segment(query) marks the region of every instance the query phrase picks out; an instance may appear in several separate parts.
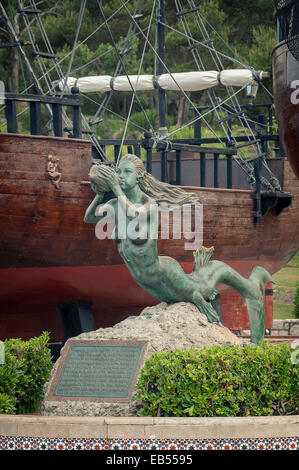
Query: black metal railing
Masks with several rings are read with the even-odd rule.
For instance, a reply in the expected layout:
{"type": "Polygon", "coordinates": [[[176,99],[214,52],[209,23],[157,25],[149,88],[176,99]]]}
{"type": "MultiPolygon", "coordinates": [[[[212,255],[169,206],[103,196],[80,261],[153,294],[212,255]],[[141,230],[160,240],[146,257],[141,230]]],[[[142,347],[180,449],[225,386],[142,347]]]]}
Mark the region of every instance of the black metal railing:
{"type": "MultiPolygon", "coordinates": [[[[243,173],[241,166],[236,165],[233,156],[237,154],[237,148],[253,143],[251,139],[259,140],[260,148],[267,152],[268,141],[274,141],[275,156],[280,156],[281,150],[279,135],[268,132],[268,127],[272,130],[273,123],[272,108],[270,104],[257,105],[244,105],[240,108],[258,109],[263,107],[267,109],[268,116],[260,115],[257,122],[261,124],[260,129],[254,137],[238,136],[234,138],[237,145],[233,144],[229,137],[220,139],[227,147],[218,148],[206,145],[220,143],[217,138],[202,138],[200,119],[194,123],[194,139],[181,139],[170,141],[161,141],[155,144],[151,133],[145,133],[143,139],[127,139],[123,141],[115,139],[98,139],[92,149],[92,157],[100,161],[106,153],[107,147],[113,147],[114,162],[117,162],[121,152],[121,146],[127,147],[127,153],[133,153],[140,157],[145,153],[145,164],[147,172],[152,173],[162,181],[177,185],[186,184],[186,169],[182,152],[193,152],[199,162],[199,168],[198,177],[194,185],[203,187],[207,186],[217,188],[238,188],[240,178],[236,172],[243,173]],[[175,169],[175,177],[169,178],[169,169],[170,163],[175,169]],[[225,172],[225,181],[223,184],[223,176],[225,172]],[[168,161],[171,155],[172,162],[168,161]],[[156,170],[160,164],[160,170],[156,170]]],[[[64,131],[68,131],[68,137],[81,138],[83,133],[81,125],[81,107],[83,103],[83,97],[79,94],[77,89],[73,88],[72,93],[63,96],[51,95],[16,94],[6,93],[5,97],[7,125],[7,133],[18,133],[18,119],[16,106],[17,102],[29,102],[30,120],[30,131],[32,135],[42,135],[41,114],[41,106],[45,106],[52,120],[54,135],[60,137],[64,136],[64,131]],[[72,107],[72,128],[63,128],[63,106],[72,107]]],[[[226,119],[233,119],[230,108],[226,119]]],[[[198,112],[205,111],[209,107],[200,107],[198,112]]],[[[96,138],[93,134],[93,144],[96,138]]],[[[246,189],[243,184],[240,189],[246,189]]]]}
{"type": "MultiPolygon", "coordinates": [[[[127,153],[131,153],[141,157],[141,148],[145,149],[145,165],[147,172],[153,174],[153,164],[160,163],[160,174],[156,174],[161,181],[177,185],[182,185],[182,169],[183,164],[182,151],[196,153],[200,155],[200,180],[197,185],[206,186],[206,166],[207,156],[213,154],[214,164],[214,187],[219,188],[219,157],[224,155],[226,163],[227,188],[232,188],[233,181],[232,170],[232,157],[237,154],[236,148],[224,148],[206,147],[177,142],[160,142],[153,148],[154,142],[150,133],[145,133],[144,139],[141,140],[127,139],[122,142],[123,147],[127,147],[127,153]],[[169,160],[169,155],[175,154],[175,180],[169,180],[168,172],[169,160]],[[153,157],[155,157],[155,161],[153,163],[153,157]]],[[[119,157],[120,147],[120,141],[111,139],[100,139],[99,144],[104,153],[109,145],[113,147],[114,163],[116,163],[119,157]]],[[[93,156],[95,160],[101,160],[101,156],[94,147],[93,150],[93,156]]]]}
{"type": "Polygon", "coordinates": [[[72,108],[72,132],[68,137],[78,138],[82,138],[81,115],[81,107],[83,103],[83,97],[76,93],[68,94],[62,97],[53,95],[16,94],[10,93],[5,93],[5,111],[7,123],[7,133],[18,133],[18,129],[17,102],[25,102],[29,103],[30,122],[30,131],[31,135],[43,135],[42,128],[41,106],[44,105],[53,123],[53,131],[55,136],[62,137],[64,129],[63,126],[63,108],[64,106],[72,108]]]}

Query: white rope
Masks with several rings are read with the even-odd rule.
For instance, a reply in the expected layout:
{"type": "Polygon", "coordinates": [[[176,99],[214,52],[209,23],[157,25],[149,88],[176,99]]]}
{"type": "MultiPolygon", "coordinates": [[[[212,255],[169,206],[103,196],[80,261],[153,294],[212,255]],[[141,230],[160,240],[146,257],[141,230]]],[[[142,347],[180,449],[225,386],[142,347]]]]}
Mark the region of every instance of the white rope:
{"type": "MultiPolygon", "coordinates": [[[[129,27],[126,38],[118,47],[122,46],[122,53],[129,48],[133,40],[136,36],[136,27],[131,20],[129,27]]],[[[96,121],[98,117],[101,118],[106,109],[107,104],[109,103],[114,92],[113,90],[108,93],[105,93],[105,96],[101,104],[98,104],[98,109],[93,117],[93,121],[96,121]]],[[[122,59],[118,61],[117,65],[114,72],[114,77],[118,75],[122,69],[123,64],[126,59],[127,55],[123,56],[121,52],[121,57],[122,59]]],[[[144,5],[144,0],[137,0],[134,12],[134,16],[137,14],[142,12],[144,5]]],[[[97,130],[99,124],[96,124],[95,131],[97,130]]],[[[112,48],[108,52],[116,49],[112,48]]],[[[103,56],[104,54],[100,55],[103,56]]]]}
{"type": "MultiPolygon", "coordinates": [[[[150,128],[152,129],[152,125],[149,119],[135,90],[132,84],[123,62],[121,58],[109,26],[104,14],[103,10],[99,2],[99,0],[97,0],[98,5],[105,22],[108,31],[112,41],[113,45],[118,56],[121,61],[124,72],[127,77],[128,81],[129,84],[134,96],[137,100],[141,110],[143,112],[144,116],[148,123],[150,128]]],[[[140,27],[139,26],[136,21],[133,17],[131,13],[129,12],[130,17],[138,27],[140,27]]],[[[123,5],[128,12],[127,6],[122,3],[123,5]]]]}
{"type": "MultiPolygon", "coordinates": [[[[149,23],[147,33],[146,40],[145,40],[141,58],[139,66],[137,76],[136,87],[137,89],[137,85],[143,64],[146,48],[150,31],[152,26],[152,22],[154,10],[155,8],[156,0],[154,0],[149,23]]],[[[116,166],[118,166],[122,151],[122,146],[126,135],[128,124],[131,114],[134,101],[136,93],[133,93],[131,100],[129,111],[126,122],[119,151],[116,163],[116,166]]]]}

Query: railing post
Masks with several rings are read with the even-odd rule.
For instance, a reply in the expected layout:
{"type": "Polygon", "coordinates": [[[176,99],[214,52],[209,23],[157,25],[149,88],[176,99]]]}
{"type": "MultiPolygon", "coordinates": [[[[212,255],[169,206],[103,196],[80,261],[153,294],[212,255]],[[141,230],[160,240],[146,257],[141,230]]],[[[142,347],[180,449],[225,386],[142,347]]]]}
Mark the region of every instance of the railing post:
{"type": "Polygon", "coordinates": [[[261,162],[261,158],[256,158],[254,161],[254,173],[256,182],[256,186],[255,191],[252,196],[254,198],[255,202],[255,209],[253,213],[253,216],[256,223],[259,223],[260,219],[262,215],[261,210],[261,185],[260,176],[261,162]]]}
{"type": "Polygon", "coordinates": [[[160,152],[161,170],[161,181],[164,182],[168,182],[167,167],[167,151],[165,150],[161,150],[160,152]]]}
{"type": "Polygon", "coordinates": [[[58,137],[62,137],[63,136],[62,123],[62,105],[57,103],[53,103],[52,105],[53,119],[53,123],[54,135],[58,137]]]}
{"type": "Polygon", "coordinates": [[[261,141],[261,149],[264,154],[267,154],[267,140],[264,139],[265,136],[267,136],[267,117],[264,115],[259,115],[258,117],[258,121],[260,125],[259,128],[259,130],[257,138],[259,138],[261,141]]]}
{"type": "Polygon", "coordinates": [[[200,152],[200,186],[205,187],[206,185],[206,157],[204,152],[200,152]]]}
{"type": "MultiPolygon", "coordinates": [[[[201,119],[197,119],[194,123],[194,138],[197,139],[201,139],[202,134],[201,133],[201,119]]],[[[199,116],[197,115],[201,113],[201,108],[197,107],[195,111],[194,110],[195,118],[199,116]]]]}
{"type": "Polygon", "coordinates": [[[120,145],[114,145],[114,159],[115,163],[117,163],[119,155],[120,149],[120,145]]]}
{"type": "Polygon", "coordinates": [[[214,156],[214,187],[217,188],[219,187],[219,155],[215,153],[214,156]]]}
{"type": "Polygon", "coordinates": [[[152,174],[152,148],[150,148],[146,150],[146,168],[148,173],[152,174]]]}
{"type": "Polygon", "coordinates": [[[145,132],[144,134],[144,138],[141,142],[142,147],[146,150],[146,171],[151,174],[152,174],[152,151],[153,143],[152,134],[148,132],[145,132]]]}
{"type": "Polygon", "coordinates": [[[12,100],[6,100],[6,106],[5,110],[7,123],[7,132],[10,133],[17,133],[18,131],[17,121],[16,110],[16,101],[12,100]]]}
{"type": "Polygon", "coordinates": [[[181,185],[181,152],[180,150],[176,150],[176,185],[181,185]]]}
{"type": "Polygon", "coordinates": [[[226,160],[227,158],[227,189],[231,189],[232,187],[232,155],[227,155],[226,160]]]}
{"type": "MultiPolygon", "coordinates": [[[[73,131],[72,136],[74,138],[82,138],[82,132],[81,111],[81,106],[79,105],[73,105],[72,108],[73,131]]],[[[79,93],[79,89],[76,87],[72,87],[71,91],[74,98],[76,98],[79,93]]]]}
{"type": "Polygon", "coordinates": [[[41,104],[42,103],[33,101],[29,103],[30,109],[30,131],[32,135],[41,135],[42,133],[41,118],[41,104]]]}
{"type": "Polygon", "coordinates": [[[140,159],[141,155],[140,150],[140,145],[134,145],[134,151],[135,155],[139,157],[140,159]]]}

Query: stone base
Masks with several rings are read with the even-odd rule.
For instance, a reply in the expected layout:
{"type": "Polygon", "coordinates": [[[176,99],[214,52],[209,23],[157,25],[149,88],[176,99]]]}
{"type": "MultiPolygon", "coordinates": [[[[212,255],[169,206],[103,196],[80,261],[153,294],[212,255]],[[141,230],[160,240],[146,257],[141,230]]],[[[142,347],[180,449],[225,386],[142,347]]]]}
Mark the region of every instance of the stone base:
{"type": "MultiPolygon", "coordinates": [[[[124,341],[129,340],[146,341],[147,345],[142,365],[154,353],[162,351],[173,351],[177,349],[189,349],[193,347],[199,350],[205,347],[210,347],[214,345],[227,345],[231,346],[243,344],[242,340],[225,327],[215,324],[209,323],[205,315],[201,314],[194,304],[181,302],[169,305],[164,303],[144,309],[139,316],[130,317],[110,328],[102,328],[95,331],[81,334],[75,339],[86,340],[120,340],[124,341]]],[[[109,403],[85,401],[65,400],[56,401],[47,399],[51,385],[62,357],[61,355],[52,370],[50,381],[46,386],[46,392],[41,411],[43,415],[78,416],[136,416],[141,406],[134,398],[137,392],[133,392],[133,397],[129,403],[109,403]]]]}

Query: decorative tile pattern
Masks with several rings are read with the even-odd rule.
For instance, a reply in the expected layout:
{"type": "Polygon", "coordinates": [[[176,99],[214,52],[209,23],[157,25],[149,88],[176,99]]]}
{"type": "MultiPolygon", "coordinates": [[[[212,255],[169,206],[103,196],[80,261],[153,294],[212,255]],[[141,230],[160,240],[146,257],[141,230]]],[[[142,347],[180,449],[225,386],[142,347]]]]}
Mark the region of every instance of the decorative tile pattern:
{"type": "Polygon", "coordinates": [[[101,439],[86,439],[82,438],[78,439],[20,437],[6,436],[0,436],[0,450],[64,450],[149,450],[166,450],[171,451],[190,450],[293,450],[299,450],[299,437],[254,439],[219,439],[179,440],[155,440],[133,439],[113,439],[109,440],[101,439]]]}

